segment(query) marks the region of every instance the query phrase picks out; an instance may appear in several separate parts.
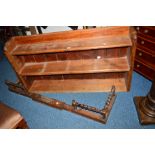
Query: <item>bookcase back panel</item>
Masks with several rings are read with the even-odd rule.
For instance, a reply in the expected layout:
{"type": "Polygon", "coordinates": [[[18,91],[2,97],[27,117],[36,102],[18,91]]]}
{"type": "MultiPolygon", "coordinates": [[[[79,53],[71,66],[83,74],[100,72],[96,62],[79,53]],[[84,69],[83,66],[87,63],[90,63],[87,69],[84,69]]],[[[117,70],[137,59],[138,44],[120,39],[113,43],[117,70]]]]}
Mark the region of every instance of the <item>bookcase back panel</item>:
{"type": "Polygon", "coordinates": [[[71,74],[65,75],[67,74],[55,75],[46,75],[42,76],[44,75],[40,76],[24,76],[22,77],[27,77],[28,82],[29,81],[38,80],[43,80],[47,79],[56,80],[73,79],[103,79],[114,78],[118,79],[116,78],[123,78],[125,74],[124,72],[119,72],[121,73],[90,73],[86,74],[88,73],[84,74],[71,74]]]}

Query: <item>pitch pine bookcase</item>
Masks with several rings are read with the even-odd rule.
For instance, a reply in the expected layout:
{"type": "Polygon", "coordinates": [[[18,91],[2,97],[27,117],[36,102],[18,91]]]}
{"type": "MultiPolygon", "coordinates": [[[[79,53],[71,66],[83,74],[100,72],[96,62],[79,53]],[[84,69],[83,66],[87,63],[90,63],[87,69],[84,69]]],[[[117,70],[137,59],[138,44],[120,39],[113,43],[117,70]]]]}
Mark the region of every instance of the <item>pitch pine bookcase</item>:
{"type": "Polygon", "coordinates": [[[80,30],[59,32],[28,36],[21,36],[13,37],[6,43],[5,48],[5,53],[9,61],[13,67],[20,81],[26,89],[30,92],[40,93],[51,92],[103,92],[110,91],[112,85],[115,85],[117,91],[129,91],[132,75],[136,44],[136,33],[132,27],[105,27],[99,28],[80,30]]]}

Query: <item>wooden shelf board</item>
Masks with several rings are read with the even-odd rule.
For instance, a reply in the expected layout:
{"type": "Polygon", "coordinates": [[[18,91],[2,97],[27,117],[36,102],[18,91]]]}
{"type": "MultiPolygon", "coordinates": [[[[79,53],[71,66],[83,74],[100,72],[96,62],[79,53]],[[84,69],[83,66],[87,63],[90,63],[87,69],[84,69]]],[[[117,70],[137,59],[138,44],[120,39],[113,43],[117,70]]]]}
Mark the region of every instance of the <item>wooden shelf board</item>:
{"type": "Polygon", "coordinates": [[[66,74],[71,74],[90,73],[111,72],[118,72],[129,71],[130,69],[127,58],[125,57],[121,57],[119,58],[115,58],[97,59],[77,60],[56,61],[51,62],[37,63],[26,63],[22,68],[20,72],[20,75],[28,76],[37,75],[47,75],[66,74]]]}
{"type": "Polygon", "coordinates": [[[42,42],[27,44],[17,44],[13,51],[12,52],[13,55],[26,55],[35,54],[48,53],[52,53],[70,51],[77,51],[95,49],[108,48],[121,47],[125,47],[130,46],[132,45],[130,37],[126,35],[119,35],[115,36],[102,36],[98,37],[80,38],[74,39],[59,40],[42,42]]]}
{"type": "Polygon", "coordinates": [[[77,79],[65,80],[35,80],[32,85],[30,89],[29,90],[30,92],[41,93],[45,93],[70,92],[101,92],[110,91],[112,85],[115,85],[116,89],[116,91],[120,92],[127,91],[125,80],[124,78],[118,78],[116,79],[85,79],[81,80],[77,79]]]}

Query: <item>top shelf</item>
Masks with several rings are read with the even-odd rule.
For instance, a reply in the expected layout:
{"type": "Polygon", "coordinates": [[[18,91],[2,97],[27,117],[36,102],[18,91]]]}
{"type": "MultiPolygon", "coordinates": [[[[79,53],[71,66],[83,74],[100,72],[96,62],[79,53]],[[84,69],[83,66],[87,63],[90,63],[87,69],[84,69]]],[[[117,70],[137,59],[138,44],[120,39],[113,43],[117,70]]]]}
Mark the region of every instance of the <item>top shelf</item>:
{"type": "Polygon", "coordinates": [[[103,27],[105,28],[100,28],[83,30],[67,31],[61,32],[57,32],[45,34],[28,36],[20,36],[12,38],[6,45],[5,50],[8,51],[10,45],[15,47],[11,50],[13,56],[14,55],[28,55],[32,54],[51,53],[59,52],[74,51],[78,51],[96,49],[106,48],[123,47],[132,46],[131,37],[130,39],[129,31],[129,27],[103,27]]]}
{"type": "Polygon", "coordinates": [[[95,49],[107,48],[120,47],[129,46],[130,40],[128,37],[124,36],[120,37],[106,37],[94,38],[82,39],[70,40],[60,41],[56,41],[41,43],[30,44],[18,45],[17,46],[13,52],[13,55],[23,55],[36,54],[58,52],[73,51],[77,51],[95,49]]]}

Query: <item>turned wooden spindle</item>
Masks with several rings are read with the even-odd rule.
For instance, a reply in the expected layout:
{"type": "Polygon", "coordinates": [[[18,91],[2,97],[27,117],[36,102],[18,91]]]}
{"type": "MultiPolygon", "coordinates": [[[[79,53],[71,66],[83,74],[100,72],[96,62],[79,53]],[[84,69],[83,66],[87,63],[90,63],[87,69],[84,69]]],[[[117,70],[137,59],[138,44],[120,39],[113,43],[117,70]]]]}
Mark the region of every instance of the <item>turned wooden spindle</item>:
{"type": "Polygon", "coordinates": [[[145,97],[140,96],[136,97],[134,97],[134,100],[136,107],[139,118],[140,123],[143,124],[155,124],[155,78],[152,84],[151,88],[147,96],[145,97]]]}

